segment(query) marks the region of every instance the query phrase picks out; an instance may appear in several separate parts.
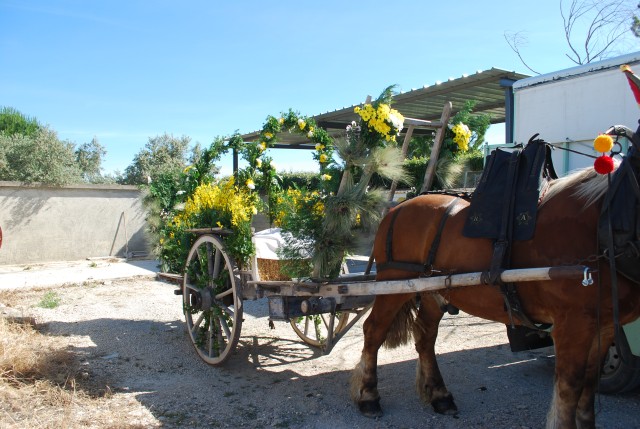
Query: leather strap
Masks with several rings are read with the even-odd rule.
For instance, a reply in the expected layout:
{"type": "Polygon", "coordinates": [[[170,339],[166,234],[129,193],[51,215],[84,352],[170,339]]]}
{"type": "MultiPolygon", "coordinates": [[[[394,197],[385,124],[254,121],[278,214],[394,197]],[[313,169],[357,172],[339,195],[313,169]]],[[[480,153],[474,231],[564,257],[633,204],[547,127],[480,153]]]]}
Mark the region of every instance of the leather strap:
{"type": "Polygon", "coordinates": [[[425,263],[421,263],[401,261],[397,261],[393,260],[393,233],[395,222],[400,211],[400,207],[397,208],[393,215],[390,226],[387,233],[386,246],[385,250],[387,261],[377,265],[377,270],[382,271],[390,269],[395,269],[403,271],[414,272],[422,274],[428,273],[432,271],[432,266],[435,259],[445,225],[447,220],[450,216],[451,212],[460,198],[457,197],[450,201],[443,215],[440,220],[436,234],[433,240],[425,263]]]}

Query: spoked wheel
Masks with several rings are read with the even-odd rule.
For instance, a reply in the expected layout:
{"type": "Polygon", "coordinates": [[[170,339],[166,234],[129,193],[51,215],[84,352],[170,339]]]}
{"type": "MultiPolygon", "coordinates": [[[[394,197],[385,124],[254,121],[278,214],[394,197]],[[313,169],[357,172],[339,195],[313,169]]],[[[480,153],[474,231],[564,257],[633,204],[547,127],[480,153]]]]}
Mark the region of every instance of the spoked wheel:
{"type": "Polygon", "coordinates": [[[191,248],[186,263],[183,284],[183,309],[190,338],[199,356],[209,365],[219,365],[226,361],[237,344],[241,330],[243,311],[240,280],[234,260],[225,251],[225,247],[219,238],[209,235],[203,235],[197,239],[191,248]]]}
{"type": "Polygon", "coordinates": [[[324,347],[329,336],[330,318],[335,317],[334,321],[333,336],[339,333],[344,329],[348,322],[349,317],[349,313],[341,312],[334,315],[330,314],[324,314],[305,316],[290,319],[291,326],[299,337],[306,343],[312,346],[319,347],[324,347]]]}
{"type": "MultiPolygon", "coordinates": [[[[311,346],[318,347],[326,350],[327,340],[329,337],[329,330],[331,326],[331,319],[333,316],[333,332],[332,339],[337,335],[346,333],[345,330],[349,329],[349,319],[352,313],[356,317],[355,321],[362,317],[362,313],[368,312],[369,307],[358,309],[345,310],[334,313],[316,314],[310,316],[304,316],[289,319],[291,326],[300,339],[311,346]]],[[[332,345],[330,345],[329,350],[331,349],[332,345]]]]}

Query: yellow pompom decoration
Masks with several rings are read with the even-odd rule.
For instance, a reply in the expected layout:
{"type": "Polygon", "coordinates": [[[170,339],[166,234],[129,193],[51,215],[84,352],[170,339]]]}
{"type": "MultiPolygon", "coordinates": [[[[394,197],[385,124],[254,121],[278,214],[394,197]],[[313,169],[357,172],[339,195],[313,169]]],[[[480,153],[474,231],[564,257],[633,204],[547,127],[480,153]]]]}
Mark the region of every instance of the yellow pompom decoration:
{"type": "Polygon", "coordinates": [[[600,134],[594,141],[594,149],[598,152],[604,153],[608,152],[612,149],[614,144],[613,140],[611,136],[607,134],[600,134]]]}

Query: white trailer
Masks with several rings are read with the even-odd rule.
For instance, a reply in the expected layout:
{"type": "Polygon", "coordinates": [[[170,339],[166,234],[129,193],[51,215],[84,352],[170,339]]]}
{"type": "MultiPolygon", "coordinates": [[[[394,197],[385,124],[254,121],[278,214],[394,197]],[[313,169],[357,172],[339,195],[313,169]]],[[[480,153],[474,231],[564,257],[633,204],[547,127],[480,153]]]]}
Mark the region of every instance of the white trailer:
{"type": "MultiPolygon", "coordinates": [[[[635,131],[640,117],[640,111],[631,91],[625,75],[620,70],[621,65],[628,64],[636,73],[640,73],[640,51],[630,54],[551,73],[523,79],[513,83],[514,97],[514,143],[526,143],[533,134],[540,133],[540,137],[550,143],[592,155],[596,155],[592,145],[595,137],[613,125],[625,125],[635,131]]],[[[568,151],[556,150],[553,154],[553,160],[558,175],[564,175],[570,171],[591,165],[592,159],[568,151]]]]}

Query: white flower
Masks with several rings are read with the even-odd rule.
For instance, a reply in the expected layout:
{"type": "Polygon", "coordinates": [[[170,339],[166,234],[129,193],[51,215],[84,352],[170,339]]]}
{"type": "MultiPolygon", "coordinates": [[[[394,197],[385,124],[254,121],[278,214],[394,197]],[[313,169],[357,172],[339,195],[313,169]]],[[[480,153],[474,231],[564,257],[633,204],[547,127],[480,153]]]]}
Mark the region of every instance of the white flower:
{"type": "Polygon", "coordinates": [[[351,127],[356,127],[356,125],[357,125],[355,121],[352,121],[351,123],[351,127]]]}
{"type": "Polygon", "coordinates": [[[176,192],[176,196],[179,196],[185,194],[185,191],[184,190],[180,190],[176,192]]]}
{"type": "Polygon", "coordinates": [[[313,131],[309,131],[307,134],[308,139],[309,138],[312,138],[313,136],[313,131]]]}
{"type": "Polygon", "coordinates": [[[389,117],[389,119],[393,126],[393,127],[397,129],[399,135],[401,131],[403,128],[403,121],[394,114],[390,112],[389,117]]]}
{"type": "Polygon", "coordinates": [[[271,160],[270,163],[270,167],[274,170],[278,169],[277,168],[275,161],[271,160]]]}

